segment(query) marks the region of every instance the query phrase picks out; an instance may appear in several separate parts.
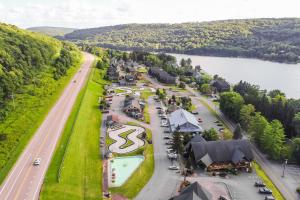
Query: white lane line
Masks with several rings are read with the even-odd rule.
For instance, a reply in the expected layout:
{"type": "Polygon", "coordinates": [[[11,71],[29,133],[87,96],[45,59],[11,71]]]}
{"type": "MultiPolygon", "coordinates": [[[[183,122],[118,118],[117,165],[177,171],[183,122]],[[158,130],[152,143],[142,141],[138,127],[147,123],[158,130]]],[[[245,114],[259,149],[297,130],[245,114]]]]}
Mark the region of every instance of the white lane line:
{"type": "Polygon", "coordinates": [[[25,160],[27,161],[23,163],[25,163],[18,174],[16,178],[15,178],[11,188],[10,189],[8,193],[5,198],[6,199],[7,199],[7,195],[8,197],[11,193],[12,189],[14,189],[14,185],[15,185],[18,179],[18,178],[24,169],[27,164],[27,163],[29,160],[30,158],[31,160],[31,153],[30,153],[27,160],[25,160]]]}

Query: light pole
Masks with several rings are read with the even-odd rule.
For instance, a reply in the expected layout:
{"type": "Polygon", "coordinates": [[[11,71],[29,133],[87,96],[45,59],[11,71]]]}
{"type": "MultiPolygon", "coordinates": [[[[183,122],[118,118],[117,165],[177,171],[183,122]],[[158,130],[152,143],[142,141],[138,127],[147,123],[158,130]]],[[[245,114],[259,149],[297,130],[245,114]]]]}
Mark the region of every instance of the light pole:
{"type": "Polygon", "coordinates": [[[287,160],[286,158],[283,164],[283,170],[282,177],[286,176],[285,175],[285,170],[288,162],[288,158],[287,160]]]}

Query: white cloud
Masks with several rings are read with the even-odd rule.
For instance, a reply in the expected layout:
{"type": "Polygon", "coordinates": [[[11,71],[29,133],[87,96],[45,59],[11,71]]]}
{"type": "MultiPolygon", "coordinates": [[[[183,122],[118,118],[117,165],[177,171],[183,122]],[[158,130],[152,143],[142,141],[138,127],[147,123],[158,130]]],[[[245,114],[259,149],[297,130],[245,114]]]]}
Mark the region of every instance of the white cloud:
{"type": "Polygon", "coordinates": [[[300,13],[298,9],[300,5],[298,0],[287,0],[283,1],[265,0],[171,0],[80,0],[43,0],[43,3],[39,0],[15,0],[11,2],[0,2],[0,21],[15,24],[22,27],[39,26],[43,25],[54,26],[61,26],[82,28],[127,23],[171,23],[193,21],[203,21],[234,18],[273,17],[300,17],[300,13]]]}

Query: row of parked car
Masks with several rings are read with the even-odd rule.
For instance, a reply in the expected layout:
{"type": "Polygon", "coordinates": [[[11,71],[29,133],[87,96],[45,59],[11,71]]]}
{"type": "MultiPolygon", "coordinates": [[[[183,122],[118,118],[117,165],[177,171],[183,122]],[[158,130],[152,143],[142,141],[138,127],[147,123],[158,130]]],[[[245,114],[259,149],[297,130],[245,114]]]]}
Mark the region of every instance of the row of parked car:
{"type": "Polygon", "coordinates": [[[259,192],[261,194],[267,194],[264,199],[267,200],[275,200],[275,199],[272,194],[272,190],[271,190],[267,188],[265,183],[261,181],[256,181],[254,185],[255,187],[259,187],[258,193],[259,192]]]}

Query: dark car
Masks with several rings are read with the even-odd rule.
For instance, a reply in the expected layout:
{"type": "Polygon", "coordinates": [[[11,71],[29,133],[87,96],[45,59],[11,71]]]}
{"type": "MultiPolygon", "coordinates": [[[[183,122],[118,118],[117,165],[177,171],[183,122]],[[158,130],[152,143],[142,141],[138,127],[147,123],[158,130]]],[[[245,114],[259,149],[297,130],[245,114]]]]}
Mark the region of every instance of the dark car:
{"type": "Polygon", "coordinates": [[[259,189],[259,193],[264,194],[272,194],[272,190],[269,189],[265,187],[259,189]]]}
{"type": "Polygon", "coordinates": [[[261,181],[256,181],[254,185],[256,187],[265,187],[266,185],[261,181]]]}
{"type": "Polygon", "coordinates": [[[164,133],[170,133],[170,130],[164,130],[164,133]]]}
{"type": "Polygon", "coordinates": [[[221,200],[227,200],[227,198],[221,195],[218,199],[221,200]]]}
{"type": "Polygon", "coordinates": [[[163,109],[160,107],[156,107],[156,109],[163,109]]]}
{"type": "Polygon", "coordinates": [[[275,198],[271,195],[267,196],[263,199],[266,200],[275,200],[275,198]]]}
{"type": "Polygon", "coordinates": [[[103,110],[102,113],[109,113],[109,110],[103,110]]]}
{"type": "Polygon", "coordinates": [[[200,113],[198,111],[194,111],[193,110],[192,114],[196,115],[200,113]]]}
{"type": "Polygon", "coordinates": [[[164,137],[162,138],[164,139],[171,139],[171,137],[166,136],[164,137]]]}

